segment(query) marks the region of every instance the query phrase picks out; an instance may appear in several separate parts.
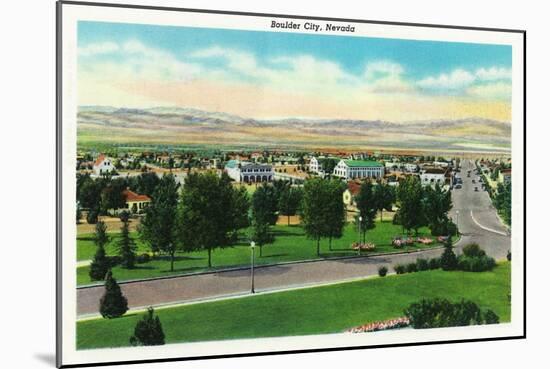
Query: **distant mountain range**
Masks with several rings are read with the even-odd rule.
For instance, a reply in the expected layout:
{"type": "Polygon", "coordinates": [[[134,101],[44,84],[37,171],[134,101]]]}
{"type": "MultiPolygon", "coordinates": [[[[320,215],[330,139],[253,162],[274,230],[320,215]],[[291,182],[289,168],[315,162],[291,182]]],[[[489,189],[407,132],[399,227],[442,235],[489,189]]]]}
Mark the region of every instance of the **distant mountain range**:
{"type": "Polygon", "coordinates": [[[253,147],[301,149],[346,150],[393,149],[443,151],[494,152],[508,153],[510,149],[511,135],[511,123],[473,117],[465,119],[448,120],[415,121],[400,123],[376,120],[309,119],[295,118],[265,120],[246,118],[220,112],[209,112],[191,108],[163,107],[143,109],[118,108],[106,106],[81,106],[78,110],[78,137],[80,142],[136,143],[150,143],[181,145],[189,144],[212,145],[219,147],[253,147]]]}

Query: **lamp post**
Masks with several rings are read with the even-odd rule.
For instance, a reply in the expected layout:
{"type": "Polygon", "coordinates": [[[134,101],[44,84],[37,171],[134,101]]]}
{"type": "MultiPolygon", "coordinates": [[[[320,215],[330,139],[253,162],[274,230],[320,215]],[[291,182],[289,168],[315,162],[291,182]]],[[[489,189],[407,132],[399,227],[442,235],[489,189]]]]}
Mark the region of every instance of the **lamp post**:
{"type": "Polygon", "coordinates": [[[456,210],[456,235],[458,238],[459,232],[458,224],[459,220],[459,210],[456,210]]]}
{"type": "Polygon", "coordinates": [[[360,255],[361,251],[361,239],[362,221],[363,220],[362,216],[359,216],[359,234],[358,251],[358,255],[360,255]]]}
{"type": "Polygon", "coordinates": [[[253,294],[255,293],[254,282],[254,260],[255,242],[253,241],[252,240],[250,244],[251,252],[251,293],[253,294]]]}

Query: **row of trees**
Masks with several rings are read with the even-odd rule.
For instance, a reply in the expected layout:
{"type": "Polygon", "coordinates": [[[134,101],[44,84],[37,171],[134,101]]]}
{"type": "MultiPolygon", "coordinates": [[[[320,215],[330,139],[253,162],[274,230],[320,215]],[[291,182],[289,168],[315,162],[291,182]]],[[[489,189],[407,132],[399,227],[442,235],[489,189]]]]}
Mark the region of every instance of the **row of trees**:
{"type": "Polygon", "coordinates": [[[437,184],[433,188],[430,186],[422,186],[418,177],[414,176],[410,176],[400,183],[396,193],[396,199],[398,206],[398,210],[394,219],[394,223],[402,225],[403,229],[409,234],[413,231],[417,234],[419,229],[424,226],[428,226],[433,235],[451,235],[456,233],[456,227],[448,217],[448,213],[452,207],[451,193],[441,187],[437,184]]]}

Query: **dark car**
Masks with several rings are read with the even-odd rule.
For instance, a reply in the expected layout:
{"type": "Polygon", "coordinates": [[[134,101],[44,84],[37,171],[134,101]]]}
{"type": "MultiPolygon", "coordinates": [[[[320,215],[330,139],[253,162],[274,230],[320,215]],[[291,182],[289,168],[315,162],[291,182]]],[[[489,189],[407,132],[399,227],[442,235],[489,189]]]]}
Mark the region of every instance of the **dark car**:
{"type": "Polygon", "coordinates": [[[461,189],[462,187],[462,185],[461,184],[457,184],[456,186],[455,184],[455,189],[461,189]]]}
{"type": "Polygon", "coordinates": [[[476,187],[478,186],[474,187],[474,191],[479,191],[478,187],[476,187]]]}

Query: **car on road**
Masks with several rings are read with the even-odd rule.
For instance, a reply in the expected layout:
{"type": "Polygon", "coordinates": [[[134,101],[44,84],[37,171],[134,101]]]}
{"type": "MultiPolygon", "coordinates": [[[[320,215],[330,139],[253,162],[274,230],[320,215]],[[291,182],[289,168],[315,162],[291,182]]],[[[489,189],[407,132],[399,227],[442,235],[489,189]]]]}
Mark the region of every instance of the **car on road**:
{"type": "Polygon", "coordinates": [[[476,187],[478,186],[474,187],[474,191],[479,191],[478,187],[476,187]]]}
{"type": "Polygon", "coordinates": [[[472,183],[476,183],[475,179],[472,179],[472,183]]]}
{"type": "Polygon", "coordinates": [[[456,186],[455,184],[455,189],[461,189],[462,187],[462,185],[461,184],[457,184],[456,186]]]}

